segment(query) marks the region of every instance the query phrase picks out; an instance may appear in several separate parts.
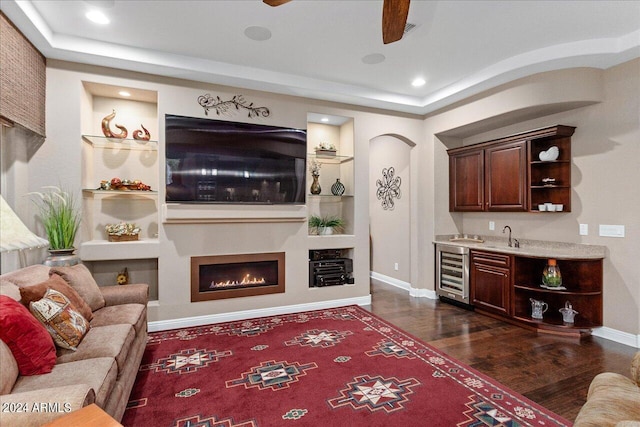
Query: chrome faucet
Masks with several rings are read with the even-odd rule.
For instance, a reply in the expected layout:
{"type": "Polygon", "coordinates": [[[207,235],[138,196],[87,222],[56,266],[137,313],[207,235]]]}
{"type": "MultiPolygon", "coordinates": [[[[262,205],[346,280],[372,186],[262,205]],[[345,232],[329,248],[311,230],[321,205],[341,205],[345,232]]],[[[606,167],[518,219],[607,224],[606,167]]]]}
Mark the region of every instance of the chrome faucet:
{"type": "Polygon", "coordinates": [[[508,244],[509,247],[512,247],[512,236],[511,238],[512,231],[511,227],[507,225],[503,228],[502,233],[504,234],[506,229],[510,230],[509,231],[508,244]]]}

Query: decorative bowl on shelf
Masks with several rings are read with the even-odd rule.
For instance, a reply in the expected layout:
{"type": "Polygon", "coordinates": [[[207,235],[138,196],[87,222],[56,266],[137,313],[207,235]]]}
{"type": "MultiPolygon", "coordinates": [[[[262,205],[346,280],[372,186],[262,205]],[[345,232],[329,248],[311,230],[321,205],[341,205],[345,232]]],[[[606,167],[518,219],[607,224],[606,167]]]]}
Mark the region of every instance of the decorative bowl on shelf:
{"type": "Polygon", "coordinates": [[[548,150],[540,152],[539,155],[539,159],[542,161],[553,161],[558,159],[559,155],[559,149],[557,146],[553,146],[548,149],[548,150]]]}

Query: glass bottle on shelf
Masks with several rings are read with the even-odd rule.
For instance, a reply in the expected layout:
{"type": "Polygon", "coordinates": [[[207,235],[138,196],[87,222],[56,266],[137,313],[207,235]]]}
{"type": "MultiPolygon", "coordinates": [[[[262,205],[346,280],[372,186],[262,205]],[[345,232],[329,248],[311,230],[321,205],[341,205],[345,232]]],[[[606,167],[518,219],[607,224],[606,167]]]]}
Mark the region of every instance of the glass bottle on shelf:
{"type": "Polygon", "coordinates": [[[555,259],[549,259],[547,264],[543,270],[542,283],[545,287],[550,288],[558,288],[562,287],[562,278],[561,274],[560,269],[555,259]]]}

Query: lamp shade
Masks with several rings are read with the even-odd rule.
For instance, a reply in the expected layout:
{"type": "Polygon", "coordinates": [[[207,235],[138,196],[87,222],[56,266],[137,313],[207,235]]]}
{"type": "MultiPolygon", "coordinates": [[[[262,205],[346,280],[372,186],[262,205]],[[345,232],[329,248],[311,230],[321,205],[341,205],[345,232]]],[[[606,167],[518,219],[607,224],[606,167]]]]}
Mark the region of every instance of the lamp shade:
{"type": "Polygon", "coordinates": [[[4,252],[29,249],[48,247],[49,243],[46,239],[37,236],[28,229],[27,227],[19,218],[7,203],[2,195],[0,195],[0,252],[4,252]]]}

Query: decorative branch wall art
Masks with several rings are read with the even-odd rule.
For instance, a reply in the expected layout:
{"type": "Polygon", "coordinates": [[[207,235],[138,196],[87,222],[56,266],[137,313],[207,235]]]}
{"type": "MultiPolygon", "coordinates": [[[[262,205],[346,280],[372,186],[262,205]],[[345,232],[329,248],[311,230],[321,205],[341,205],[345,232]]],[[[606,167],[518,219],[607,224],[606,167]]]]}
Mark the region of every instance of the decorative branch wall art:
{"type": "Polygon", "coordinates": [[[382,206],[384,210],[393,210],[395,207],[394,199],[400,199],[401,195],[400,185],[401,187],[401,179],[399,176],[395,176],[395,170],[393,166],[382,170],[382,174],[383,178],[376,181],[377,189],[376,195],[378,200],[382,200],[382,206]]]}
{"type": "Polygon", "coordinates": [[[268,117],[270,114],[270,110],[266,107],[256,107],[252,102],[248,104],[242,95],[236,95],[229,100],[223,100],[218,96],[214,97],[207,93],[198,97],[198,103],[205,109],[205,115],[208,115],[209,110],[214,109],[217,115],[228,113],[234,106],[236,110],[244,109],[248,111],[248,118],[260,117],[268,117]]]}

